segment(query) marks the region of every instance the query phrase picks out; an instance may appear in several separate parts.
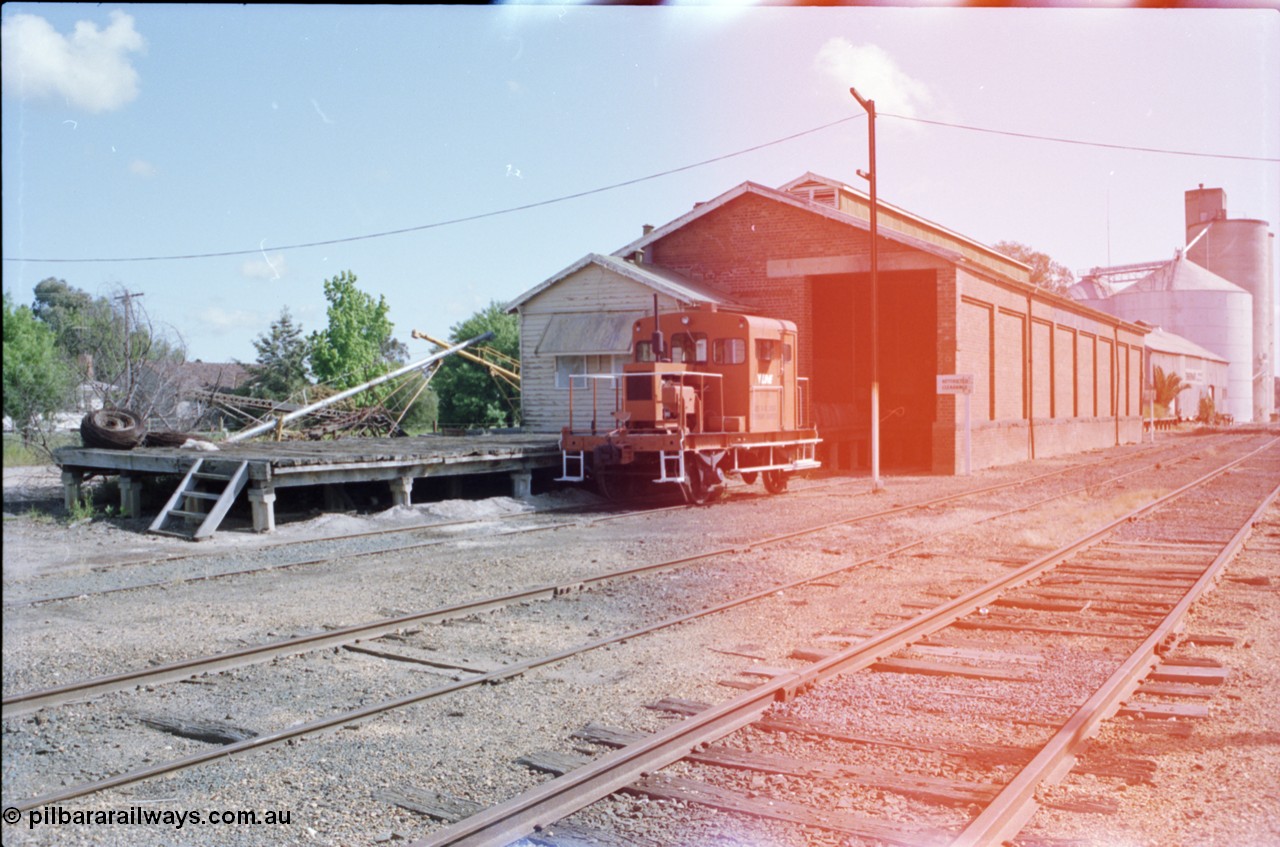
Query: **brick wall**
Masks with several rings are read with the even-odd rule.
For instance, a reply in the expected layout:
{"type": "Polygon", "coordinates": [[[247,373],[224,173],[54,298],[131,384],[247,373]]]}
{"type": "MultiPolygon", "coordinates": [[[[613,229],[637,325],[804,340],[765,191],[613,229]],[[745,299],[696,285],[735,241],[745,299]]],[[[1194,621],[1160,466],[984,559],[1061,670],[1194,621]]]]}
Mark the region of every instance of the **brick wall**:
{"type": "MultiPolygon", "coordinates": [[[[938,373],[973,373],[976,389],[970,399],[973,418],[973,467],[981,468],[1043,456],[1103,447],[1140,438],[1134,352],[1141,347],[1140,335],[1121,332],[1119,345],[1113,344],[1114,326],[1059,300],[1051,300],[960,266],[947,265],[936,272],[936,368],[938,373]],[[1117,403],[1112,402],[1112,371],[1116,372],[1117,403]],[[1117,405],[1120,419],[1110,416],[1117,405]]],[[[804,276],[768,277],[770,260],[865,257],[870,253],[866,232],[753,194],[743,194],[654,242],[649,249],[649,261],[726,292],[760,314],[795,321],[801,338],[797,358],[801,375],[812,374],[812,289],[804,276]]],[[[959,432],[964,398],[939,395],[930,439],[934,472],[951,473],[963,467],[963,440],[959,432]]],[[[882,267],[905,257],[923,257],[911,248],[881,239],[882,267]]]]}

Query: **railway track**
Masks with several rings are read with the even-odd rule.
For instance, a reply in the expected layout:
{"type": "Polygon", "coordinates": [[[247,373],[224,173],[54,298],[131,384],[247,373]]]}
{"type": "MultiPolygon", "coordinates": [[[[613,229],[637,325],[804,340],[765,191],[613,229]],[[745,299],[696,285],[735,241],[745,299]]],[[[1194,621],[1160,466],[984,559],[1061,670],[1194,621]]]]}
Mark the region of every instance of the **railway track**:
{"type": "MultiPolygon", "coordinates": [[[[442,696],[487,683],[513,678],[536,668],[560,662],[573,655],[636,638],[656,629],[672,627],[692,619],[722,612],[765,598],[795,586],[820,580],[876,560],[886,559],[920,545],[925,539],[914,539],[857,563],[799,580],[787,585],[773,585],[752,595],[732,598],[699,611],[591,642],[484,673],[474,674],[450,684],[354,710],[348,710],[325,720],[307,722],[287,729],[228,744],[183,759],[134,770],[103,780],[78,785],[66,790],[46,794],[18,804],[19,808],[27,809],[135,782],[166,773],[171,773],[232,754],[273,745],[326,729],[347,725],[430,698],[442,696]]],[[[186,667],[160,670],[158,675],[120,680],[115,690],[128,686],[157,684],[165,678],[164,673],[178,673],[186,676],[201,671],[186,667]]],[[[63,691],[63,696],[78,699],[102,693],[103,689],[96,691],[81,689],[75,692],[63,691]]],[[[325,646],[352,642],[352,633],[326,633],[339,640],[326,642],[325,646]]],[[[798,533],[755,541],[755,546],[793,539],[798,533]]],[[[739,551],[740,547],[709,552],[705,556],[725,555],[739,551]]],[[[548,597],[563,596],[565,587],[549,587],[548,597]]],[[[393,629],[403,629],[407,621],[383,622],[393,629]]],[[[820,527],[813,527],[811,531],[828,529],[839,524],[829,522],[820,527]]],[[[631,570],[630,575],[660,566],[651,565],[631,570]]],[[[1090,483],[1090,488],[1106,484],[1096,479],[1090,483]]],[[[681,563],[663,562],[660,567],[669,568],[681,563]]],[[[293,645],[289,650],[308,649],[293,645]]],[[[47,701],[43,705],[48,708],[54,701],[47,701]]],[[[6,719],[11,715],[7,704],[6,719]]],[[[215,657],[224,662],[228,657],[215,657]]]]}
{"type": "MultiPolygon", "coordinates": [[[[305,652],[321,650],[377,639],[411,626],[457,619],[517,604],[543,600],[645,574],[651,574],[733,554],[739,550],[776,545],[800,537],[821,533],[832,529],[921,510],[934,510],[976,498],[985,498],[1001,491],[1020,488],[1083,469],[1094,470],[1091,462],[1018,480],[964,490],[955,494],[827,520],[788,531],[636,566],[576,578],[567,582],[543,584],[516,591],[349,626],[345,626],[216,654],[157,664],[147,668],[6,695],[0,702],[4,717],[16,717],[42,709],[139,686],[158,685],[305,652]]],[[[1119,481],[1153,467],[1151,462],[1143,461],[1137,468],[1112,471],[1108,477],[1055,493],[1056,499],[1119,481]]],[[[370,551],[366,556],[440,545],[451,539],[437,539],[370,551]]],[[[540,525],[493,534],[500,537],[563,527],[540,525]]],[[[1158,463],[1166,466],[1201,452],[1195,448],[1172,457],[1164,455],[1158,463]]],[[[349,553],[304,560],[309,563],[352,557],[349,553]]],[[[632,511],[595,520],[652,514],[648,511],[632,511]]],[[[932,537],[933,533],[907,541],[904,550],[932,537]]],[[[156,586],[171,586],[172,581],[156,581],[156,586]]],[[[190,581],[200,581],[207,577],[192,577],[190,581]]],[[[673,510],[690,509],[682,504],[673,510]]],[[[824,571],[816,579],[830,575],[824,571]]],[[[243,569],[240,574],[257,572],[243,569]]]]}
{"type": "MultiPolygon", "coordinates": [[[[458,531],[473,527],[478,534],[492,535],[492,525],[534,520],[535,525],[500,531],[502,535],[549,531],[584,523],[593,526],[606,522],[698,507],[685,504],[663,505],[660,497],[630,508],[619,508],[600,515],[598,508],[571,505],[520,512],[440,521],[339,534],[303,542],[296,539],[256,545],[252,549],[146,557],[89,566],[89,573],[75,575],[76,589],[31,595],[32,588],[19,584],[10,587],[2,608],[14,609],[138,590],[162,588],[325,565],[340,560],[414,551],[459,541],[458,531]],[[245,562],[280,553],[280,561],[247,566],[245,562]],[[350,542],[366,542],[371,539],[388,539],[388,543],[357,548],[350,542]],[[389,540],[399,536],[424,536],[397,544],[389,540]],[[565,520],[546,521],[547,515],[567,516],[565,520]],[[85,580],[102,585],[85,590],[85,580]],[[129,573],[141,574],[137,579],[120,576],[129,573]]],[[[833,490],[866,485],[862,481],[828,480],[805,484],[790,493],[794,497],[828,496],[833,490]]],[[[1074,472],[1095,463],[1077,463],[1009,485],[1024,485],[1044,478],[1074,472]]],[[[736,499],[765,497],[758,492],[732,488],[730,497],[736,499]]],[[[1193,452],[1228,436],[1215,435],[1187,450],[1193,452]]],[[[37,581],[41,583],[57,583],[62,575],[54,573],[37,581]]],[[[1136,457],[1158,448],[1145,448],[1135,453],[1136,457]]]]}
{"type": "MultiPolygon", "coordinates": [[[[577,736],[609,751],[594,758],[554,751],[523,756],[519,762],[555,777],[515,798],[465,817],[414,843],[414,847],[506,845],[536,833],[539,844],[559,844],[555,824],[619,791],[849,836],[851,843],[994,845],[1015,837],[1038,808],[1037,795],[1073,768],[1101,723],[1118,713],[1158,719],[1194,716],[1205,711],[1178,698],[1207,696],[1225,674],[1221,666],[1174,653],[1191,605],[1214,584],[1278,494],[1276,447],[1270,444],[999,578],[837,652],[808,651],[795,654],[812,661],[792,668],[771,670],[769,679],[717,707],[674,700],[656,705],[685,718],[649,736],[590,726],[577,736]],[[758,752],[740,737],[779,732],[846,743],[851,748],[917,753],[911,760],[898,755],[894,772],[842,762],[830,752],[802,759],[758,752]],[[894,737],[878,726],[883,703],[914,709],[928,742],[894,737]],[[788,775],[786,795],[734,789],[734,780],[695,778],[707,772],[788,775]],[[941,720],[928,718],[940,688],[938,678],[976,708],[952,707],[941,720]],[[813,787],[836,780],[861,795],[850,811],[830,808],[830,795],[813,787]],[[939,753],[967,761],[966,779],[927,777],[939,753]],[[876,794],[913,797],[917,804],[913,821],[876,807],[876,794]],[[999,747],[990,740],[992,724],[1002,724],[998,737],[1020,741],[999,747]],[[1071,655],[1090,657],[1088,663],[1061,661],[1071,655]],[[1055,694],[1049,703],[1037,694],[1048,687],[1055,694]],[[824,724],[813,715],[839,716],[824,724]]],[[[582,836],[582,825],[566,826],[564,844],[582,836]]]]}

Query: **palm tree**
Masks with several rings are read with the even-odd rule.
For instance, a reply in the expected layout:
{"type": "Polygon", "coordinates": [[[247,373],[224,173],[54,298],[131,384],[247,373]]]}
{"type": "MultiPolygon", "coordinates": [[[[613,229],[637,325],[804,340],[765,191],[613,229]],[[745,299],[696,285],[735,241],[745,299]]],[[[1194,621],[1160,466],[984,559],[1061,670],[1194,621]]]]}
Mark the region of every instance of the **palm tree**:
{"type": "Polygon", "coordinates": [[[1183,382],[1180,375],[1172,372],[1166,373],[1160,366],[1154,367],[1153,384],[1155,395],[1155,406],[1164,408],[1167,412],[1172,406],[1178,394],[1192,386],[1183,382]]]}

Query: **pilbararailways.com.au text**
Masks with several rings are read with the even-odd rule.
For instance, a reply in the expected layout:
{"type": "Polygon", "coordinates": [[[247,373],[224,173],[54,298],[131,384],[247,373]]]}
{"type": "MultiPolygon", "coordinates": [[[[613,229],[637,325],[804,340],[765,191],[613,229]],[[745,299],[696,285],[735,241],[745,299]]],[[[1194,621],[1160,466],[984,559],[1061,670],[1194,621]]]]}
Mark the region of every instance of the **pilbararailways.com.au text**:
{"type": "MultiPolygon", "coordinates": [[[[224,826],[290,825],[292,816],[290,810],[174,810],[134,805],[119,809],[69,810],[59,806],[48,806],[30,809],[26,813],[28,829],[53,826],[168,826],[180,831],[185,826],[219,825],[224,826]]],[[[19,811],[11,808],[4,811],[4,821],[11,824],[18,823],[21,819],[19,811]]]]}

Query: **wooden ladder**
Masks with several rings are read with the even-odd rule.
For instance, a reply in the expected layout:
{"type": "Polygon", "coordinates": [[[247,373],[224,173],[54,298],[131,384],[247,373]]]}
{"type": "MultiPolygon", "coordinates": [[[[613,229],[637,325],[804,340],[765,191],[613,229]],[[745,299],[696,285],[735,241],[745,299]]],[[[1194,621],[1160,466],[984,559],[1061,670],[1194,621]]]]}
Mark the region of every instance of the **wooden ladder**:
{"type": "Polygon", "coordinates": [[[149,528],[149,532],[171,535],[196,540],[203,540],[212,536],[230,509],[235,500],[248,481],[248,462],[243,460],[231,474],[202,469],[205,459],[197,459],[149,528]],[[193,532],[186,532],[165,528],[166,521],[174,517],[183,519],[186,526],[199,521],[193,532]],[[207,501],[211,504],[207,512],[198,510],[200,501],[207,501]],[[202,485],[217,489],[221,483],[221,490],[205,490],[202,485]]]}

